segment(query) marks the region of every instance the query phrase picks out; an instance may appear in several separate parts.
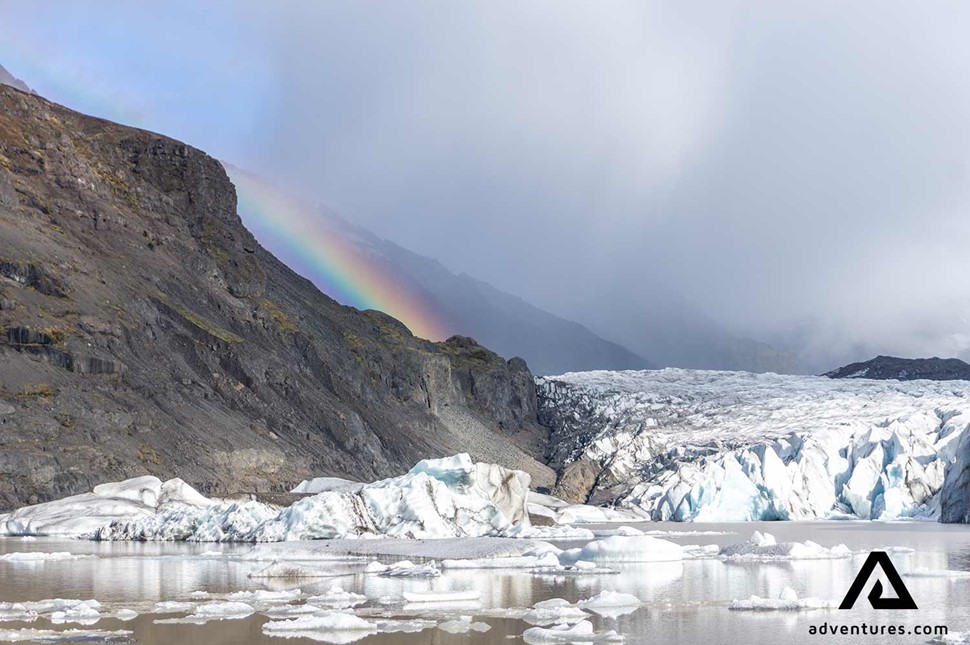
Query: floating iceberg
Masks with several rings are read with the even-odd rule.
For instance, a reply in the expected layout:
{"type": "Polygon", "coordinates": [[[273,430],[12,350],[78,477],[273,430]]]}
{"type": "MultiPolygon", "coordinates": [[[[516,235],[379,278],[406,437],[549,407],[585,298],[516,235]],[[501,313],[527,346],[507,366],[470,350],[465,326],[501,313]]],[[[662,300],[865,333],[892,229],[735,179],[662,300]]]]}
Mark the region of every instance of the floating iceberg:
{"type": "Polygon", "coordinates": [[[735,600],[730,604],[729,609],[737,611],[793,611],[823,609],[835,609],[839,604],[834,601],[811,598],[799,598],[794,590],[790,587],[785,587],[778,598],[764,598],[754,595],[745,600],[735,600]]]}
{"type": "Polygon", "coordinates": [[[640,562],[671,562],[683,560],[683,547],[672,542],[644,535],[636,536],[615,535],[607,538],[590,542],[581,548],[569,550],[560,555],[560,561],[564,564],[570,564],[580,561],[597,563],[640,562]]]}
{"type": "Polygon", "coordinates": [[[563,598],[554,598],[536,603],[532,608],[522,615],[521,619],[532,625],[545,626],[560,624],[574,624],[585,620],[590,615],[563,598]]]}
{"type": "Polygon", "coordinates": [[[258,502],[229,503],[206,499],[179,479],[163,482],[151,476],[96,487],[94,492],[23,508],[8,515],[0,528],[0,535],[45,535],[84,536],[102,540],[260,541],[309,540],[380,535],[404,538],[432,538],[513,535],[529,527],[527,504],[529,475],[490,464],[473,463],[467,453],[448,458],[421,461],[405,475],[355,487],[328,490],[300,500],[282,511],[258,502]]]}
{"type": "MultiPolygon", "coordinates": [[[[553,466],[560,470],[560,488],[658,520],[695,521],[725,521],[807,519],[841,516],[865,519],[934,518],[940,516],[943,485],[958,486],[959,472],[946,479],[947,464],[962,456],[957,444],[970,423],[970,382],[837,380],[821,377],[666,369],[636,372],[585,372],[538,379],[541,416],[552,428],[553,466]]],[[[963,506],[953,503],[951,515],[958,516],[963,506]]],[[[956,490],[947,499],[961,498],[956,490]]]]}
{"type": "Polygon", "coordinates": [[[79,555],[66,552],[53,552],[49,553],[41,552],[12,552],[0,556],[0,562],[9,562],[14,563],[27,562],[31,563],[53,561],[74,560],[86,558],[93,558],[93,555],[79,555]]]}
{"type": "Polygon", "coordinates": [[[331,570],[313,567],[309,567],[295,563],[285,562],[275,562],[266,567],[252,572],[248,574],[248,578],[271,578],[294,579],[303,579],[333,577],[337,576],[341,574],[331,570]]]}
{"type": "Polygon", "coordinates": [[[853,553],[843,543],[829,549],[812,541],[798,542],[786,542],[778,543],[772,534],[755,531],[750,539],[746,542],[728,545],[720,549],[719,556],[726,559],[735,560],[752,560],[756,561],[773,560],[798,560],[837,559],[850,557],[853,553]]]}
{"type": "Polygon", "coordinates": [[[123,630],[112,631],[68,629],[63,631],[31,629],[20,629],[18,630],[0,630],[0,642],[30,642],[53,643],[129,643],[134,632],[123,630]]]}
{"type": "Polygon", "coordinates": [[[373,561],[367,565],[364,572],[380,575],[386,577],[423,577],[427,578],[440,576],[441,572],[434,561],[425,564],[417,565],[409,560],[402,560],[389,565],[385,565],[377,561],[373,561]]]}
{"type": "Polygon", "coordinates": [[[534,627],[526,630],[523,635],[525,642],[532,645],[552,643],[593,642],[622,642],[626,639],[613,630],[602,632],[595,632],[592,623],[584,620],[573,625],[561,624],[547,628],[539,627],[534,627]]]}
{"type": "Polygon", "coordinates": [[[367,596],[346,591],[338,585],[333,585],[329,590],[322,594],[308,598],[307,603],[318,606],[334,609],[345,609],[364,604],[367,600],[367,596]]]}

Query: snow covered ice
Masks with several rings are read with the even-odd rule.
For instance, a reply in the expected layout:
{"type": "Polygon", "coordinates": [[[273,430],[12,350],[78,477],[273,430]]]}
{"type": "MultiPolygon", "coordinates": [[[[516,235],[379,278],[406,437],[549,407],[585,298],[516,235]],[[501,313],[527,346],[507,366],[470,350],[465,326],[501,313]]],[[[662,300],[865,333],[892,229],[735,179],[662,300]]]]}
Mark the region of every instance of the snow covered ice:
{"type": "Polygon", "coordinates": [[[543,416],[553,424],[554,461],[562,470],[565,485],[591,471],[596,477],[591,500],[618,503],[617,507],[657,520],[729,521],[826,518],[833,515],[864,519],[937,518],[947,463],[955,458],[958,441],[970,422],[970,382],[837,380],[821,377],[666,369],[651,371],[573,373],[538,379],[543,416]]]}

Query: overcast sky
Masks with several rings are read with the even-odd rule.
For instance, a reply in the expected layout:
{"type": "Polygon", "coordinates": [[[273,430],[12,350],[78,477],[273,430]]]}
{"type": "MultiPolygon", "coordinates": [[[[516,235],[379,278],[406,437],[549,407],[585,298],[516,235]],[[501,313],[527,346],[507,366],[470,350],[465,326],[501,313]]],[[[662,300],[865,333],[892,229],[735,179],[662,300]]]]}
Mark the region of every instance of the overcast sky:
{"type": "Polygon", "coordinates": [[[970,4],[958,2],[611,2],[527,1],[167,2],[149,10],[146,3],[90,1],[35,3],[0,0],[0,62],[43,94],[72,107],[173,135],[329,204],[345,217],[405,246],[555,311],[577,317],[584,307],[613,307],[623,316],[622,300],[648,300],[658,284],[676,290],[739,333],[783,343],[795,328],[811,330],[807,342],[819,352],[857,345],[886,353],[958,355],[970,346],[970,4]]]}

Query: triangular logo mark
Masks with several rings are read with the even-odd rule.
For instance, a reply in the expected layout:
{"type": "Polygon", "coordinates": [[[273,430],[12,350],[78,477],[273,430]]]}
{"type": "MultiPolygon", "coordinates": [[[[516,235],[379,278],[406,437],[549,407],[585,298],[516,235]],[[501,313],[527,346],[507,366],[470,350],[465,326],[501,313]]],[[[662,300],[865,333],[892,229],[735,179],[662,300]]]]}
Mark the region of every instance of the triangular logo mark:
{"type": "Polygon", "coordinates": [[[893,598],[882,598],[883,587],[880,581],[877,581],[868,595],[869,602],[874,609],[917,609],[917,605],[891,561],[887,553],[882,551],[873,551],[869,555],[840,605],[839,609],[851,609],[878,565],[883,571],[897,597],[893,598]]]}

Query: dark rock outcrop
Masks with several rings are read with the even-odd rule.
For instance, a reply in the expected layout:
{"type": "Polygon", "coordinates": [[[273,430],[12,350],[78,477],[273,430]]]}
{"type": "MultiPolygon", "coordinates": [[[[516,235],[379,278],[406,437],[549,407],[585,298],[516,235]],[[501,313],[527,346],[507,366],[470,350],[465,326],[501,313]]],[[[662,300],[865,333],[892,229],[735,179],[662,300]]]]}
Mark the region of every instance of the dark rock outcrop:
{"type": "Polygon", "coordinates": [[[206,493],[286,491],[303,479],[327,474],[365,481],[401,473],[419,459],[465,451],[480,459],[531,472],[534,485],[552,485],[555,476],[542,462],[547,432],[536,422],[536,396],[532,376],[522,360],[507,361],[466,338],[434,343],[414,337],[401,323],[385,315],[341,306],[266,252],[239,221],[234,188],[221,165],[203,152],[169,138],[81,115],[31,94],[0,85],[0,373],[0,509],[89,490],[97,483],[147,474],[182,478],[206,493]]]}
{"type": "Polygon", "coordinates": [[[884,380],[970,380],[970,364],[958,359],[943,359],[934,357],[925,359],[909,359],[886,356],[878,356],[868,361],[853,363],[823,374],[828,377],[837,379],[852,378],[862,378],[884,380]]]}

